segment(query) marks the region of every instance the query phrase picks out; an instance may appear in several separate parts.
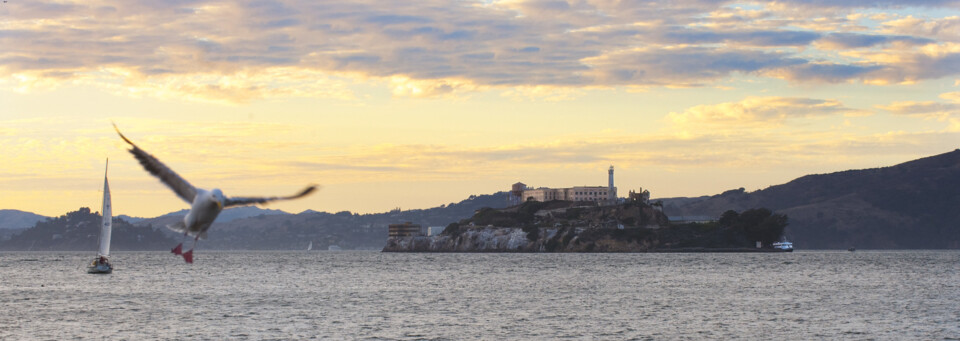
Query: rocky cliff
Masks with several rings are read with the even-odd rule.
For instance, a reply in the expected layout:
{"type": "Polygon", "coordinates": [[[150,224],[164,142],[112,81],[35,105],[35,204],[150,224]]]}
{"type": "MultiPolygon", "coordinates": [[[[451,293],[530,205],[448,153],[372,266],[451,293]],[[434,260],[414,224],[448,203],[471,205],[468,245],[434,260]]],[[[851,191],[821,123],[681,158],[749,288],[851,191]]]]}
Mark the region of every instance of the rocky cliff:
{"type": "MultiPolygon", "coordinates": [[[[604,229],[600,236],[592,236],[597,233],[584,234],[588,229],[578,228],[538,228],[538,237],[531,240],[528,236],[529,232],[521,228],[501,227],[484,227],[486,228],[471,229],[455,236],[449,235],[390,238],[383,251],[392,252],[644,252],[653,250],[651,241],[640,238],[617,238],[614,231],[626,231],[613,229],[604,229]],[[581,238],[582,234],[589,238],[581,238]]],[[[640,232],[640,229],[632,229],[623,234],[640,232]]]]}

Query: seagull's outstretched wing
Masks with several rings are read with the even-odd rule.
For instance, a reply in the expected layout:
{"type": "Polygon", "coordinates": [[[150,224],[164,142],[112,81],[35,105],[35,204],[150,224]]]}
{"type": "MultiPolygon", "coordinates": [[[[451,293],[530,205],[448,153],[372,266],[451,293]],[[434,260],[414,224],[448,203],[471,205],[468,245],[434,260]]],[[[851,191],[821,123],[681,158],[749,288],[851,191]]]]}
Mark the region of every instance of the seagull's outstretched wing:
{"type": "Polygon", "coordinates": [[[114,123],[115,129],[122,139],[133,147],[129,150],[147,171],[158,178],[171,189],[181,198],[188,203],[192,203],[197,193],[197,189],[153,156],[138,147],[121,133],[114,123]]]}
{"type": "Polygon", "coordinates": [[[233,206],[237,206],[255,204],[262,204],[270,201],[295,199],[303,197],[315,191],[317,187],[316,185],[310,185],[299,193],[291,196],[281,197],[233,197],[225,198],[224,208],[233,206]]]}

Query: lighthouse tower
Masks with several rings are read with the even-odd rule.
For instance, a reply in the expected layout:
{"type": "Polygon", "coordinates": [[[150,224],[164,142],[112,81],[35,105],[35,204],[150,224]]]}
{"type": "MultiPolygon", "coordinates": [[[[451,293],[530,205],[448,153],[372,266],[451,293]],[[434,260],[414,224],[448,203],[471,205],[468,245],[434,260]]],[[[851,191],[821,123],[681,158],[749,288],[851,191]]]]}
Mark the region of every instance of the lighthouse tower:
{"type": "Polygon", "coordinates": [[[614,185],[614,167],[611,165],[608,172],[608,199],[611,204],[615,203],[617,197],[616,192],[614,185]]]}

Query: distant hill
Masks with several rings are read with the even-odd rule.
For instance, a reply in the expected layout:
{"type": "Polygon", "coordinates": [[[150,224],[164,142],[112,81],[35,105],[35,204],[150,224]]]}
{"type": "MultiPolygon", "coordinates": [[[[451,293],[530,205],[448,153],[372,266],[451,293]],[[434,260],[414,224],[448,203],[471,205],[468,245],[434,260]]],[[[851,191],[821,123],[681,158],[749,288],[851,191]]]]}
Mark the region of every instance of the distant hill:
{"type": "MultiPolygon", "coordinates": [[[[98,243],[100,224],[103,218],[97,213],[92,213],[89,208],[81,208],[77,211],[70,212],[62,216],[38,222],[32,227],[23,231],[0,243],[0,250],[11,251],[85,251],[96,252],[98,243]]],[[[123,251],[162,250],[169,249],[175,242],[158,231],[153,229],[133,225],[121,219],[114,219],[111,237],[111,251],[123,251]]]]}
{"type": "Polygon", "coordinates": [[[16,210],[4,209],[0,211],[0,229],[19,229],[31,227],[39,221],[49,218],[47,217],[32,213],[16,210]]]}
{"type": "MultiPolygon", "coordinates": [[[[216,220],[218,222],[224,222],[261,215],[289,215],[290,213],[281,210],[265,209],[254,206],[244,206],[225,209],[219,214],[216,220]]],[[[131,223],[136,224],[146,220],[151,220],[159,218],[167,219],[165,218],[177,217],[181,218],[186,215],[189,210],[187,209],[183,209],[178,211],[168,213],[154,218],[136,217],[125,215],[120,215],[115,217],[131,223]]]]}
{"type": "MultiPolygon", "coordinates": [[[[305,249],[311,241],[315,250],[322,250],[334,245],[346,250],[353,249],[364,249],[379,250],[385,245],[387,238],[387,225],[397,223],[410,222],[424,226],[444,226],[472,216],[478,210],[485,207],[502,208],[508,205],[508,196],[505,191],[487,195],[473,195],[462,201],[428,209],[401,210],[372,214],[358,214],[347,211],[332,213],[307,210],[298,214],[278,213],[274,210],[260,210],[255,207],[244,207],[255,209],[243,213],[247,214],[260,213],[243,218],[222,220],[219,217],[208,232],[208,239],[201,242],[202,248],[226,250],[292,250],[305,249]]],[[[170,214],[137,222],[136,225],[160,229],[169,237],[179,240],[183,236],[162,227],[179,221],[187,211],[177,214],[170,214]]]]}
{"type": "MultiPolygon", "coordinates": [[[[216,222],[227,222],[239,219],[262,215],[290,215],[290,213],[281,210],[267,209],[254,206],[242,206],[240,207],[236,207],[224,209],[217,217],[216,222]]],[[[152,219],[160,218],[177,217],[181,218],[189,212],[189,209],[184,209],[174,212],[168,213],[152,219]]],[[[146,218],[135,218],[137,222],[147,220],[146,218]]]]}
{"type": "Polygon", "coordinates": [[[730,209],[740,211],[752,208],[765,207],[787,215],[790,222],[786,232],[799,249],[844,249],[851,247],[866,249],[960,249],[960,150],[949,152],[888,167],[803,176],[787,183],[752,192],[746,192],[741,188],[716,195],[693,198],[671,198],[661,199],[665,213],[670,216],[687,215],[702,215],[717,216],[730,209]]]}
{"type": "Polygon", "coordinates": [[[148,219],[148,218],[139,217],[135,217],[127,215],[119,215],[114,217],[131,223],[135,223],[148,219]]]}

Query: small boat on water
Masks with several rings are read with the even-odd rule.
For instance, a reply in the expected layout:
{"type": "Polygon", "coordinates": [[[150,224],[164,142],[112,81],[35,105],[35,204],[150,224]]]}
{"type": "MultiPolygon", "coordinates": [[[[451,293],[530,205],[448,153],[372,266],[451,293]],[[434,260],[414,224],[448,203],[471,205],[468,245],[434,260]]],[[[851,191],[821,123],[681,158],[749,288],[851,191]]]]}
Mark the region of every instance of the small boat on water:
{"type": "Polygon", "coordinates": [[[848,251],[852,252],[856,251],[856,248],[855,247],[851,247],[847,249],[848,251]]]}
{"type": "Polygon", "coordinates": [[[105,169],[104,188],[104,194],[102,204],[102,221],[101,225],[98,252],[97,256],[87,268],[87,272],[93,274],[108,274],[112,273],[113,267],[108,260],[109,255],[112,227],[112,217],[111,200],[107,176],[107,172],[105,169]]]}
{"type": "Polygon", "coordinates": [[[312,245],[312,241],[310,241],[306,250],[309,251],[311,251],[313,246],[312,245]]]}
{"type": "Polygon", "coordinates": [[[793,250],[793,246],[792,242],[786,241],[782,241],[780,242],[776,242],[772,244],[772,248],[785,252],[792,252],[793,250]]]}
{"type": "Polygon", "coordinates": [[[89,266],[88,264],[87,272],[91,274],[108,274],[112,273],[113,267],[112,269],[112,264],[110,264],[106,257],[100,257],[100,258],[93,260],[89,266]]]}

